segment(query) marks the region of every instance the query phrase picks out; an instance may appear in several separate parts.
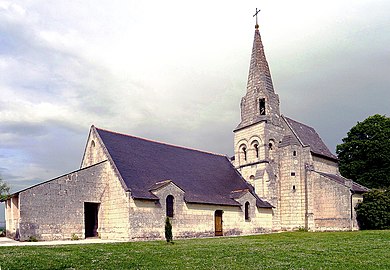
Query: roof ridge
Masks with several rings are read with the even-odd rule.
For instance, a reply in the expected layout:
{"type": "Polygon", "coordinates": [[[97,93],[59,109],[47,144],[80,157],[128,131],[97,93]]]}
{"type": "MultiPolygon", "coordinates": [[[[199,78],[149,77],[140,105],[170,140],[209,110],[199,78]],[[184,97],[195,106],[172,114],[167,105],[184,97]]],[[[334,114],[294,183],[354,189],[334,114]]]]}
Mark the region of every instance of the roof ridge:
{"type": "Polygon", "coordinates": [[[202,150],[189,147],[185,146],[175,145],[177,144],[168,143],[160,141],[150,139],[138,136],[132,135],[114,131],[109,130],[101,128],[94,126],[96,130],[100,130],[108,132],[115,134],[138,139],[145,141],[156,143],[169,146],[198,152],[203,153],[219,156],[226,157],[226,155],[218,153],[202,150]]]}
{"type": "Polygon", "coordinates": [[[281,115],[284,120],[285,118],[285,121],[287,125],[290,129],[299,142],[302,146],[308,146],[306,145],[305,145],[301,139],[291,125],[288,120],[290,120],[295,121],[293,120],[292,119],[287,117],[282,114],[283,115],[281,115]]]}
{"type": "Polygon", "coordinates": [[[92,132],[96,135],[98,140],[102,145],[103,152],[106,154],[109,161],[111,165],[114,169],[115,173],[117,176],[121,184],[125,191],[129,191],[132,192],[132,191],[126,183],[123,178],[113,158],[112,157],[110,152],[109,152],[105,143],[102,139],[97,129],[94,125],[92,125],[90,131],[91,134],[92,132]]]}
{"type": "Polygon", "coordinates": [[[63,177],[79,172],[86,170],[104,163],[108,161],[107,159],[94,164],[81,168],[80,168],[64,174],[62,174],[53,178],[51,178],[47,180],[42,181],[17,191],[16,191],[9,195],[11,196],[20,193],[33,188],[52,181],[57,180],[63,177]]]}
{"type": "Polygon", "coordinates": [[[285,121],[287,125],[293,133],[296,136],[303,146],[309,146],[310,150],[313,154],[332,159],[333,160],[337,160],[337,156],[330,151],[328,147],[322,139],[320,135],[315,128],[306,124],[297,121],[282,115],[282,117],[285,121]]]}
{"type": "Polygon", "coordinates": [[[353,183],[361,187],[368,189],[367,187],[354,181],[355,180],[351,180],[353,183]]]}
{"type": "Polygon", "coordinates": [[[231,193],[235,193],[242,192],[246,191],[249,192],[249,188],[245,188],[247,189],[240,189],[231,191],[231,193]]]}
{"type": "Polygon", "coordinates": [[[283,115],[283,117],[287,119],[288,120],[290,120],[300,124],[300,125],[304,125],[304,126],[309,128],[313,130],[314,132],[318,134],[314,128],[308,125],[293,119],[283,115]]]}
{"type": "Polygon", "coordinates": [[[353,181],[347,178],[341,176],[341,175],[330,173],[320,171],[312,170],[312,171],[321,175],[333,181],[338,182],[339,182],[339,184],[344,185],[342,186],[349,187],[344,183],[346,182],[342,183],[341,183],[338,181],[332,178],[332,176],[341,177],[339,178],[346,179],[343,181],[347,180],[350,181],[354,182],[353,181]]]}
{"type": "MultiPolygon", "coordinates": [[[[361,188],[367,190],[369,190],[369,188],[365,187],[365,186],[358,183],[351,179],[345,177],[340,174],[336,173],[331,173],[319,171],[314,170],[314,172],[315,172],[328,178],[329,179],[331,179],[331,176],[334,176],[339,177],[345,180],[350,181],[351,181],[352,185],[356,185],[361,188]]],[[[342,185],[347,186],[345,183],[342,185]]]]}

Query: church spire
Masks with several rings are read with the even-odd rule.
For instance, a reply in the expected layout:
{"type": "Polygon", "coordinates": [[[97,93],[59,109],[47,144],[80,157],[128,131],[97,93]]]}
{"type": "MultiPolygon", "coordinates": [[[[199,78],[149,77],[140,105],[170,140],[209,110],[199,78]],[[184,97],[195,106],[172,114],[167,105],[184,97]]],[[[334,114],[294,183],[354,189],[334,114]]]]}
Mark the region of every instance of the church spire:
{"type": "Polygon", "coordinates": [[[256,21],[253,45],[250,63],[248,78],[246,95],[241,99],[241,122],[235,130],[241,129],[247,126],[263,121],[271,122],[275,124],[279,122],[280,113],[279,108],[279,97],[274,91],[270,70],[266,58],[260,34],[259,27],[257,20],[257,16],[260,10],[255,10],[256,21]]]}
{"type": "Polygon", "coordinates": [[[256,21],[254,39],[251,57],[247,87],[247,91],[255,90],[252,88],[260,88],[267,91],[274,92],[272,80],[267,60],[266,59],[264,49],[261,38],[260,34],[259,27],[257,20],[257,15],[259,11],[256,10],[256,21]]]}

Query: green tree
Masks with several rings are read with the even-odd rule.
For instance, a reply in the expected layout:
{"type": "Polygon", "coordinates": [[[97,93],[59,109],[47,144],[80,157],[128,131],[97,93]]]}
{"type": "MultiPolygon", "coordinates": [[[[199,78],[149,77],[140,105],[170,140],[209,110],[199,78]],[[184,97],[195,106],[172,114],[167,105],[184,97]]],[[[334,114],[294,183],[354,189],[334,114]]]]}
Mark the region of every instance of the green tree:
{"type": "Polygon", "coordinates": [[[381,188],[390,187],[390,118],[377,114],[367,118],[362,122],[358,122],[348,133],[346,138],[343,138],[343,143],[337,146],[336,150],[339,160],[340,173],[345,177],[349,178],[369,188],[381,188]]]}
{"type": "Polygon", "coordinates": [[[363,195],[363,201],[356,206],[357,219],[361,229],[390,229],[390,190],[379,190],[375,189],[363,195]]]}
{"type": "Polygon", "coordinates": [[[0,201],[7,199],[7,198],[9,194],[10,187],[2,180],[1,175],[0,177],[0,201]]]}
{"type": "Polygon", "coordinates": [[[168,242],[173,242],[172,226],[170,221],[169,217],[167,217],[165,223],[165,237],[167,242],[170,243],[168,242]]]}

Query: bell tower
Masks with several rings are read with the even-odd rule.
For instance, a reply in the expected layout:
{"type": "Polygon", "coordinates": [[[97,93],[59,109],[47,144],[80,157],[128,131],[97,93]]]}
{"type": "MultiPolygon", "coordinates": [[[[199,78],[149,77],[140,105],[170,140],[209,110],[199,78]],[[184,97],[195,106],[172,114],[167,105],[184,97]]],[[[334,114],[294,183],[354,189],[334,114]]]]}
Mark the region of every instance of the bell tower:
{"type": "MultiPolygon", "coordinates": [[[[278,198],[279,182],[278,178],[279,170],[279,163],[278,146],[283,137],[283,126],[279,106],[279,96],[275,93],[268,63],[266,59],[257,21],[257,16],[258,12],[256,9],[256,21],[253,46],[250,63],[248,79],[245,96],[241,100],[241,121],[234,131],[234,165],[240,172],[246,181],[250,183],[254,188],[258,196],[266,200],[276,207],[278,204],[278,198]]],[[[276,222],[278,217],[274,216],[276,222]]]]}
{"type": "Polygon", "coordinates": [[[241,99],[241,123],[237,126],[236,130],[249,126],[262,121],[270,122],[276,125],[280,125],[279,95],[275,94],[272,80],[267,60],[266,59],[258,25],[256,22],[254,38],[249,70],[246,95],[241,99]]]}

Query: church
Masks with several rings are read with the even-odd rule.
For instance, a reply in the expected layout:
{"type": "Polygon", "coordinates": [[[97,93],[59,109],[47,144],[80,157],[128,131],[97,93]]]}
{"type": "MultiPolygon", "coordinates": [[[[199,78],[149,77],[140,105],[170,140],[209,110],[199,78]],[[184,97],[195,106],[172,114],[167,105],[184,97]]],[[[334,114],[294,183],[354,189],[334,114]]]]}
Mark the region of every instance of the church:
{"type": "Polygon", "coordinates": [[[281,114],[278,94],[274,90],[270,71],[265,55],[258,24],[256,23],[246,92],[241,101],[241,122],[234,129],[234,157],[179,146],[115,132],[92,126],[89,132],[80,169],[14,193],[5,202],[7,236],[23,241],[33,237],[39,240],[49,240],[96,237],[110,239],[134,241],[164,238],[164,227],[166,216],[171,220],[174,238],[183,238],[242,235],[304,229],[309,231],[358,230],[354,208],[368,189],[340,175],[337,157],[333,155],[313,128],[281,114]]]}

